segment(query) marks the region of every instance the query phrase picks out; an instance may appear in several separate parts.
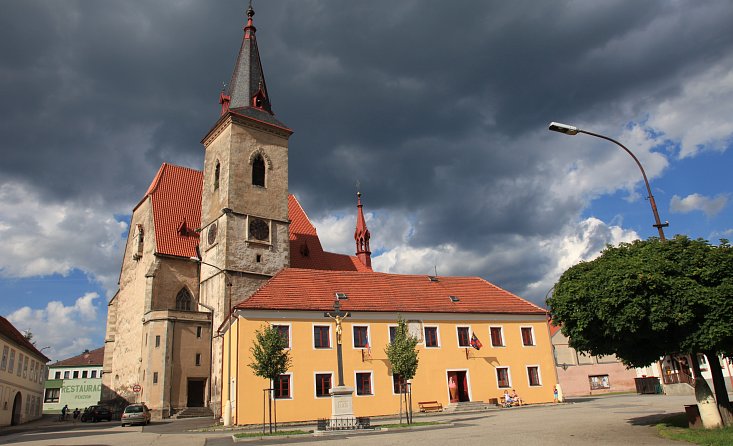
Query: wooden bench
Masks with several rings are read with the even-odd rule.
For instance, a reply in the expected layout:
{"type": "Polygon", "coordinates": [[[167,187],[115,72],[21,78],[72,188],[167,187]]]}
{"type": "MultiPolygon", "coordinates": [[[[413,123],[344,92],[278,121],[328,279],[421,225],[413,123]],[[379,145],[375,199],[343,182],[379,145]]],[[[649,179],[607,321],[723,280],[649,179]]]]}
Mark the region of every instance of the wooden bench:
{"type": "Polygon", "coordinates": [[[421,402],[418,402],[420,412],[437,411],[443,411],[443,407],[442,404],[436,401],[425,401],[421,402]]]}

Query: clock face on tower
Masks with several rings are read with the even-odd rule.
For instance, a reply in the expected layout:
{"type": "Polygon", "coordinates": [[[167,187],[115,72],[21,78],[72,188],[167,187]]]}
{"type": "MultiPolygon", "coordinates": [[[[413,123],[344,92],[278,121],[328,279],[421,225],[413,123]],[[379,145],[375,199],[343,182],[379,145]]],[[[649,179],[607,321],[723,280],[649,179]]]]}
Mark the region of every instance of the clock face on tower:
{"type": "Polygon", "coordinates": [[[215,222],[210,225],[207,235],[208,243],[209,245],[213,245],[216,240],[217,234],[217,226],[216,222],[215,222]]]}
{"type": "Polygon", "coordinates": [[[264,241],[268,240],[269,236],[269,225],[265,220],[257,218],[250,219],[249,228],[249,233],[250,237],[257,240],[264,241]]]}

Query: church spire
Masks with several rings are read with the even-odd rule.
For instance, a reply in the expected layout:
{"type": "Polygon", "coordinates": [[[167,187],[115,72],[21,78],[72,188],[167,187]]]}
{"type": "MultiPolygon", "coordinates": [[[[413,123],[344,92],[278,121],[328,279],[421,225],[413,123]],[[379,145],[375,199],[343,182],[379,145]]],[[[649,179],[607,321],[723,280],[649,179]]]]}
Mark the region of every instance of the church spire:
{"type": "Polygon", "coordinates": [[[354,238],[356,242],[356,254],[360,261],[367,267],[371,268],[371,254],[369,246],[370,233],[367,228],[363,212],[361,200],[361,193],[357,191],[357,209],[358,207],[356,227],[354,238]]]}
{"type": "Polygon", "coordinates": [[[247,23],[245,27],[242,43],[229,85],[227,94],[222,93],[219,100],[222,105],[222,116],[230,109],[243,109],[247,108],[265,111],[271,115],[273,114],[267,90],[256,39],[256,28],[253,23],[253,17],[255,13],[250,2],[247,12],[247,23]]]}

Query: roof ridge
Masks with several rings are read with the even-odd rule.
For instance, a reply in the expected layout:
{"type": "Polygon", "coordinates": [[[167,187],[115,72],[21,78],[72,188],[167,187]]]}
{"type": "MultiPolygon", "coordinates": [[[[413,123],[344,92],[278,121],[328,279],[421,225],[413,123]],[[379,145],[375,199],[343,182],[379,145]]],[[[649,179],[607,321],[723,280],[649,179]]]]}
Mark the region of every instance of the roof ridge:
{"type": "Polygon", "coordinates": [[[490,285],[519,299],[543,311],[547,312],[548,310],[537,305],[517,295],[498,286],[481,277],[477,277],[481,280],[490,285]]]}

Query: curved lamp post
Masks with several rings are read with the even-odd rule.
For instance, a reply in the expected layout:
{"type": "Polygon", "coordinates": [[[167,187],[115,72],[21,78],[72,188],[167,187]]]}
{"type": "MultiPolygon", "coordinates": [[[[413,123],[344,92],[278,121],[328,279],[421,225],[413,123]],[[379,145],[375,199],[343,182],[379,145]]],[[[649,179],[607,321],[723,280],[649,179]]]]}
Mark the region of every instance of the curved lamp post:
{"type": "Polygon", "coordinates": [[[548,130],[563,133],[567,135],[577,135],[578,133],[582,133],[604,139],[617,145],[629,154],[634,160],[641,171],[644,180],[655,221],[654,227],[658,229],[660,240],[665,241],[666,239],[662,228],[669,226],[669,222],[661,223],[656,204],[645,172],[641,164],[637,158],[629,149],[619,142],[609,137],[599,134],[577,128],[577,127],[555,122],[550,122],[548,130]]]}

